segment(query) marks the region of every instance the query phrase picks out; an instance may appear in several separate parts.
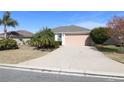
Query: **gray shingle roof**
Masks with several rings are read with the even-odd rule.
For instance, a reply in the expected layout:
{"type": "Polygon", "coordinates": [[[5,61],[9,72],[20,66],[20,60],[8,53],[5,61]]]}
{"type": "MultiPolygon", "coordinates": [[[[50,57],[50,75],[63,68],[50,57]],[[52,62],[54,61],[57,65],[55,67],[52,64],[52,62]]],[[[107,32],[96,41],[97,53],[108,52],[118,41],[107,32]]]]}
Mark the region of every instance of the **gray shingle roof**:
{"type": "MultiPolygon", "coordinates": [[[[33,36],[33,33],[30,32],[25,30],[19,30],[15,31],[11,31],[7,33],[9,37],[16,38],[24,38],[28,37],[29,38],[33,36]]],[[[0,33],[0,38],[3,38],[4,37],[4,33],[0,33]]]]}
{"type": "Polygon", "coordinates": [[[72,25],[68,26],[62,26],[54,28],[52,30],[55,34],[59,33],[72,34],[89,34],[90,32],[90,30],[86,28],[78,26],[72,25]]]}

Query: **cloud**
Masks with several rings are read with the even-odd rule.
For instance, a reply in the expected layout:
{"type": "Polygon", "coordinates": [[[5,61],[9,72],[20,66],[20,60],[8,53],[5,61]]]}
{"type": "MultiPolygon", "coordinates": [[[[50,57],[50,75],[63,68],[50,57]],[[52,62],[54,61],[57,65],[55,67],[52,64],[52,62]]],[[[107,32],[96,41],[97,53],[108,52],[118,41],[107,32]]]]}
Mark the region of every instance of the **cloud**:
{"type": "Polygon", "coordinates": [[[106,25],[105,23],[101,23],[89,21],[85,22],[81,22],[76,24],[75,25],[88,28],[91,29],[95,28],[96,27],[102,27],[106,25]]]}

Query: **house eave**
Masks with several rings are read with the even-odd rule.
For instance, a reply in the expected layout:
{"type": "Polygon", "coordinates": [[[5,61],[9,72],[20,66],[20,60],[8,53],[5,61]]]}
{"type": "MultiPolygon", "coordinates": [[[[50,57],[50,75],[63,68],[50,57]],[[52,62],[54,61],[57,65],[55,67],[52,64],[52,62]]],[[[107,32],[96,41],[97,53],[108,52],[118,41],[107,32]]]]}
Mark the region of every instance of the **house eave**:
{"type": "Polygon", "coordinates": [[[89,35],[91,33],[89,32],[82,32],[84,33],[80,32],[57,32],[53,34],[65,34],[69,35],[67,34],[78,35],[89,35]]]}

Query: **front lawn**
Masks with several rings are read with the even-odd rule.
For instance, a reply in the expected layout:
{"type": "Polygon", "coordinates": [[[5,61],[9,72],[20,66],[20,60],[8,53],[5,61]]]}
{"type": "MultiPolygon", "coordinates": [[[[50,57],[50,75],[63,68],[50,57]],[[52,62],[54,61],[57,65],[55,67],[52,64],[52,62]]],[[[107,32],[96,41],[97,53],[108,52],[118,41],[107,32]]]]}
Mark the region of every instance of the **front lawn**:
{"type": "Polygon", "coordinates": [[[96,45],[96,48],[101,51],[104,52],[118,52],[120,49],[120,47],[117,47],[113,45],[96,45]]]}
{"type": "MultiPolygon", "coordinates": [[[[113,45],[96,45],[96,47],[99,51],[103,52],[106,56],[114,60],[119,62],[124,63],[124,53],[119,53],[119,52],[121,48],[113,45]]],[[[122,47],[122,49],[123,49],[123,48],[122,47]]]]}
{"type": "Polygon", "coordinates": [[[35,48],[35,51],[33,47],[25,46],[19,46],[19,49],[10,50],[6,50],[0,51],[0,63],[9,64],[15,64],[26,61],[40,57],[44,56],[45,55],[51,51],[53,50],[36,50],[35,48]]]}

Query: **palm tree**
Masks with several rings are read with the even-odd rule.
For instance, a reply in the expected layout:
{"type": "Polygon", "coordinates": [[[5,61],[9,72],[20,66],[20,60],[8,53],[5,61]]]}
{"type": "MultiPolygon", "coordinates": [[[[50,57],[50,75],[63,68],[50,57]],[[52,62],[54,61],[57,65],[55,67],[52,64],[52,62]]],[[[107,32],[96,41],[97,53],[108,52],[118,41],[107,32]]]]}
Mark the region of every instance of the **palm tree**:
{"type": "Polygon", "coordinates": [[[0,19],[0,25],[3,25],[4,29],[4,37],[6,40],[7,36],[7,27],[15,27],[19,24],[18,23],[15,19],[11,18],[11,13],[7,11],[8,12],[5,12],[2,19],[0,19]]]}

